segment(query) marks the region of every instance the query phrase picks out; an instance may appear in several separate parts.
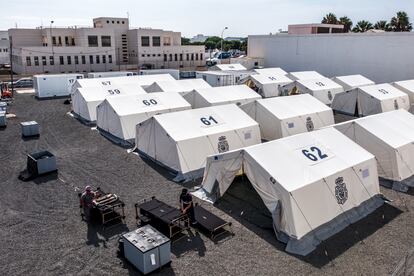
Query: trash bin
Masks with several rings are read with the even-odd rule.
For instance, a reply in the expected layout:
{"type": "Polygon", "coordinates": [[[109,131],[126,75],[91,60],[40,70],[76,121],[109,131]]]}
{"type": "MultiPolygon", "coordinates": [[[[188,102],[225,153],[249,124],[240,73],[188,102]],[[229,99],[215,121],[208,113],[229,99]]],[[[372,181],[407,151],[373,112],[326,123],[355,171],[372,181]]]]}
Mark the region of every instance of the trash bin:
{"type": "Polygon", "coordinates": [[[22,122],[20,123],[22,130],[22,136],[25,137],[39,136],[40,134],[39,130],[39,126],[37,122],[35,121],[30,121],[26,122],[22,122]]]}
{"type": "Polygon", "coordinates": [[[56,157],[51,153],[48,151],[42,151],[40,152],[32,153],[28,155],[27,160],[27,169],[30,175],[36,176],[56,171],[57,169],[56,161],[56,157]]]}

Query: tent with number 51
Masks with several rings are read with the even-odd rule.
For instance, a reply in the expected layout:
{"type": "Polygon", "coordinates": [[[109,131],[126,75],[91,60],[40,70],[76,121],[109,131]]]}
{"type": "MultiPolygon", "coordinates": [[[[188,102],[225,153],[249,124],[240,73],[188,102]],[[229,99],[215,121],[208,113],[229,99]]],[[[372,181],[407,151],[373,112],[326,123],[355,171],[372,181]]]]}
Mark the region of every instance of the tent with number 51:
{"type": "Polygon", "coordinates": [[[207,156],[256,144],[261,143],[260,130],[257,122],[256,122],[234,104],[229,104],[189,110],[157,115],[137,125],[136,130],[136,148],[140,155],[147,157],[176,174],[175,181],[186,181],[202,177],[203,172],[207,156]]]}
{"type": "Polygon", "coordinates": [[[184,110],[191,109],[191,105],[181,96],[177,93],[168,93],[160,92],[158,93],[150,93],[117,97],[109,97],[102,102],[97,108],[97,127],[102,134],[114,141],[121,144],[133,144],[135,141],[135,133],[136,125],[148,119],[154,115],[159,114],[184,110]]]}
{"type": "Polygon", "coordinates": [[[228,189],[234,180],[237,173],[242,170],[272,215],[274,230],[278,239],[287,244],[286,251],[301,255],[306,255],[313,251],[320,242],[339,232],[346,227],[367,215],[383,204],[383,200],[380,194],[376,161],[373,155],[332,127],[312,132],[304,133],[257,145],[251,146],[246,148],[208,157],[201,189],[197,190],[193,194],[202,199],[212,202],[218,200],[228,189]]]}

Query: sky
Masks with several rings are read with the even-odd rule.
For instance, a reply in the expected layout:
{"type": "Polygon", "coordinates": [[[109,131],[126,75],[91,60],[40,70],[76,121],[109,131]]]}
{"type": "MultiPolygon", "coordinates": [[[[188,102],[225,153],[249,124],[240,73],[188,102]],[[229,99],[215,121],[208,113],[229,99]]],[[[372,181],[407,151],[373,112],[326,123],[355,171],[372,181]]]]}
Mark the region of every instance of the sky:
{"type": "Polygon", "coordinates": [[[2,1],[0,19],[0,30],[6,30],[10,28],[32,28],[40,26],[49,26],[51,20],[55,21],[54,26],[91,26],[93,17],[126,17],[129,13],[130,27],[144,27],[159,28],[167,30],[180,31],[184,37],[191,37],[197,34],[212,35],[220,36],[223,27],[228,27],[224,35],[233,37],[257,34],[277,33],[279,29],[287,30],[288,24],[315,23],[320,22],[324,15],[330,12],[335,13],[339,17],[346,15],[355,23],[360,20],[367,20],[374,23],[379,20],[388,20],[400,10],[406,11],[414,24],[414,0],[247,0],[209,0],[205,1],[195,0],[111,0],[102,0],[98,1],[86,0],[55,1],[51,0],[13,0],[11,1],[2,1]]]}

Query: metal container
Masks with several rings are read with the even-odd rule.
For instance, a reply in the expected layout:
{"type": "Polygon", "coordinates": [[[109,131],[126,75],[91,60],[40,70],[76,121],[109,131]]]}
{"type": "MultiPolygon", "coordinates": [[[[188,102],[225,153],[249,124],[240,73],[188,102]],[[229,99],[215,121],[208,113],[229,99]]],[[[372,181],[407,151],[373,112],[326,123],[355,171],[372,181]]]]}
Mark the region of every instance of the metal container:
{"type": "Polygon", "coordinates": [[[4,111],[0,111],[0,127],[5,127],[7,125],[6,118],[6,112],[4,111]]]}
{"type": "Polygon", "coordinates": [[[22,130],[22,136],[25,137],[36,136],[40,135],[38,122],[34,121],[30,121],[26,122],[22,122],[20,123],[22,130]]]}
{"type": "Polygon", "coordinates": [[[170,239],[165,236],[149,225],[147,225],[123,235],[124,253],[125,258],[139,270],[142,274],[147,274],[171,262],[171,244],[170,239]]]}
{"type": "Polygon", "coordinates": [[[27,162],[27,168],[30,174],[33,175],[39,175],[44,174],[55,171],[57,170],[56,159],[56,157],[51,153],[47,151],[42,151],[40,152],[32,153],[28,155],[27,162]]]}
{"type": "Polygon", "coordinates": [[[0,113],[2,111],[6,112],[7,110],[7,103],[5,102],[0,102],[0,113]]]}

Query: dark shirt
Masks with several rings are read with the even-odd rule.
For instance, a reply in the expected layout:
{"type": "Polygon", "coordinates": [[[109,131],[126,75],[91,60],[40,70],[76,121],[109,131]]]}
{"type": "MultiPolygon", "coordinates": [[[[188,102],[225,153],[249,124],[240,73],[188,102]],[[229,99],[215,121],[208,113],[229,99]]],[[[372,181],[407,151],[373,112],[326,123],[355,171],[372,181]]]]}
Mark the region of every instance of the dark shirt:
{"type": "Polygon", "coordinates": [[[192,204],[192,197],[190,193],[188,193],[184,195],[180,195],[180,202],[182,206],[182,208],[186,208],[190,205],[192,204]]]}
{"type": "Polygon", "coordinates": [[[91,208],[93,204],[94,197],[94,193],[88,193],[84,192],[81,197],[82,203],[84,208],[91,208]]]}

